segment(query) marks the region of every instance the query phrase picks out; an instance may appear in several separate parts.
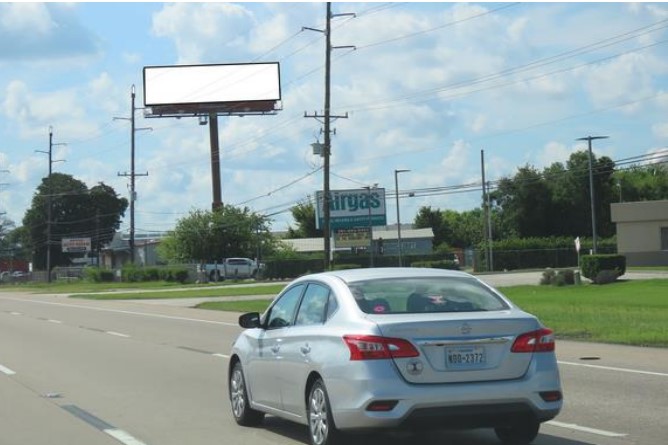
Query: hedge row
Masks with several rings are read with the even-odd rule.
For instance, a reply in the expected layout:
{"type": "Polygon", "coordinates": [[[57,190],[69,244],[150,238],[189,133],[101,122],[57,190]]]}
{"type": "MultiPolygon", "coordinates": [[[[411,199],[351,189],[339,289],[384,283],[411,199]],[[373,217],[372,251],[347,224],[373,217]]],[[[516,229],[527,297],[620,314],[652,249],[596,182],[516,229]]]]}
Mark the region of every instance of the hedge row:
{"type": "MultiPolygon", "coordinates": [[[[575,249],[574,239],[569,237],[559,237],[557,238],[518,238],[494,241],[492,259],[494,270],[508,270],[546,268],[564,268],[578,266],[578,255],[575,249]]],[[[597,242],[597,251],[607,254],[616,253],[616,241],[612,239],[607,239],[597,242]]],[[[477,270],[486,270],[486,258],[483,245],[478,245],[480,253],[477,270]]],[[[588,254],[592,247],[591,239],[581,239],[581,256],[588,254]]]]}
{"type": "MultiPolygon", "coordinates": [[[[121,271],[121,281],[128,282],[163,281],[185,283],[189,276],[188,269],[184,267],[141,267],[130,265],[125,265],[121,271]]],[[[85,267],[85,278],[90,281],[97,282],[111,282],[115,280],[115,275],[113,270],[94,267],[85,267]]]]}

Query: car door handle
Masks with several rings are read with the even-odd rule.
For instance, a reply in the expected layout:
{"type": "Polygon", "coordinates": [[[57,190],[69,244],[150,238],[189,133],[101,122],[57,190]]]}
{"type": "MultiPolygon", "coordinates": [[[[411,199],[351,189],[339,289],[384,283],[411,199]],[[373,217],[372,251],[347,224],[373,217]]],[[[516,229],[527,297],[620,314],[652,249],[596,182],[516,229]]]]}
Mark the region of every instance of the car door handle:
{"type": "Polygon", "coordinates": [[[309,345],[308,344],[303,346],[300,349],[303,355],[306,355],[310,353],[311,349],[309,345]]]}
{"type": "Polygon", "coordinates": [[[280,345],[278,344],[274,344],[276,345],[271,346],[271,351],[274,353],[278,353],[280,349],[280,345]]]}

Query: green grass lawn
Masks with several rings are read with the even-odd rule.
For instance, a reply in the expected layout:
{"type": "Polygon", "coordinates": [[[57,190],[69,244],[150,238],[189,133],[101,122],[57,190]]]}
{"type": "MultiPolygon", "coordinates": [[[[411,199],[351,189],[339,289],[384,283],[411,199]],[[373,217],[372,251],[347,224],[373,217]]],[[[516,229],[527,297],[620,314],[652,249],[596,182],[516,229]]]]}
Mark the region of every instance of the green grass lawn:
{"type": "MultiPolygon", "coordinates": [[[[539,317],[544,324],[555,331],[557,338],[598,342],[660,347],[668,347],[668,280],[640,280],[636,281],[623,281],[606,285],[588,285],[563,287],[543,286],[519,286],[500,288],[502,292],[523,309],[539,317]]],[[[259,301],[227,302],[212,302],[201,304],[199,308],[239,312],[264,311],[270,300],[259,301]]]]}
{"type": "Polygon", "coordinates": [[[554,330],[558,338],[648,346],[668,347],[668,280],[638,280],[636,281],[623,281],[606,285],[587,285],[575,287],[527,286],[508,287],[501,289],[510,299],[525,310],[538,316],[543,323],[554,330]]]}

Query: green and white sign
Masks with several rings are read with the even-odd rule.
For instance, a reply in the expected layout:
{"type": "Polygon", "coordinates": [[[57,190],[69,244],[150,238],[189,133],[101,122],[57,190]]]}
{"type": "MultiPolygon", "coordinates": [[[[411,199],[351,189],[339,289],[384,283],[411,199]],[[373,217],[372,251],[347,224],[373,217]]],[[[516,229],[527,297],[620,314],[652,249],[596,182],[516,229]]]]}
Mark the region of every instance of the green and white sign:
{"type": "MultiPolygon", "coordinates": [[[[330,230],[368,227],[373,226],[383,226],[387,224],[385,201],[385,188],[372,188],[366,189],[334,190],[330,192],[329,206],[330,212],[330,230]]],[[[316,195],[316,228],[321,229],[324,225],[324,194],[321,190],[316,195]]]]}

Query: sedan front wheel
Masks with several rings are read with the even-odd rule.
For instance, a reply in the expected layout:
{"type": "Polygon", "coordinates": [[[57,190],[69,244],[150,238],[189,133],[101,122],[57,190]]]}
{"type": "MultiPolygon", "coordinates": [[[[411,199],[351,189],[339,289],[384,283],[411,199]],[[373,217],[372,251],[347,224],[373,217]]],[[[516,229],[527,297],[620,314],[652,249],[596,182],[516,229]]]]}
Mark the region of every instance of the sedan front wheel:
{"type": "Polygon", "coordinates": [[[233,416],[237,424],[244,426],[258,426],[262,421],[265,414],[250,407],[246,386],[241,363],[237,362],[233,367],[228,384],[229,390],[229,394],[233,416]]]}

